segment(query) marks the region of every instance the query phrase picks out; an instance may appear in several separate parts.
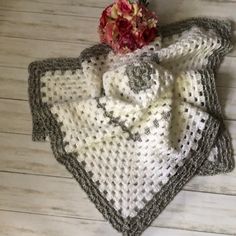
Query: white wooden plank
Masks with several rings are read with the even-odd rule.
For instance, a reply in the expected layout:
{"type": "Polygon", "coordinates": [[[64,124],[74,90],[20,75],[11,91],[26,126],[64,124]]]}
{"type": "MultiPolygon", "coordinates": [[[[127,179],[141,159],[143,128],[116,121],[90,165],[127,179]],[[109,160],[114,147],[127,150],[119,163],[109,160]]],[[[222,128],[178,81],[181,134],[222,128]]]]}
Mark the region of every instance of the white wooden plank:
{"type": "MultiPolygon", "coordinates": [[[[74,180],[70,179],[58,178],[7,173],[0,173],[0,187],[1,191],[0,200],[0,209],[7,210],[20,211],[61,216],[91,219],[96,220],[103,220],[103,217],[88,199],[85,194],[74,180]]],[[[196,230],[206,232],[232,234],[236,233],[236,225],[234,224],[236,216],[236,206],[235,204],[236,196],[232,196],[184,191],[181,191],[152,225],[161,227],[176,228],[190,230],[196,230]]]]}
{"type": "Polygon", "coordinates": [[[216,85],[219,87],[236,88],[236,57],[225,57],[225,58],[222,63],[216,76],[216,85]]]}
{"type": "Polygon", "coordinates": [[[93,18],[86,18],[70,16],[52,15],[47,14],[29,13],[0,10],[0,20],[1,24],[0,33],[1,36],[17,37],[29,39],[38,39],[68,42],[99,42],[99,35],[97,31],[98,24],[98,20],[93,18]]]}
{"type": "MultiPolygon", "coordinates": [[[[19,12],[0,10],[0,21],[2,22],[0,30],[0,36],[15,37],[30,39],[38,39],[58,41],[69,42],[87,42],[94,43],[99,42],[99,36],[97,31],[98,23],[98,18],[89,18],[70,16],[59,15],[55,15],[32,13],[19,12]],[[63,30],[63,34],[61,33],[63,30]]],[[[189,17],[182,13],[176,16],[173,20],[178,20],[189,17]],[[184,15],[181,17],[180,15],[184,15]]],[[[233,8],[229,8],[230,11],[227,16],[235,17],[233,8]]],[[[171,19],[164,15],[162,20],[163,24],[171,19]]],[[[235,48],[230,55],[235,56],[235,48]]],[[[102,9],[98,9],[99,13],[102,9]]],[[[236,22],[236,18],[232,20],[236,22]]],[[[194,15],[190,15],[191,17],[194,15]]]]}
{"type": "Polygon", "coordinates": [[[0,97],[2,98],[21,99],[28,99],[28,95],[27,88],[28,84],[27,82],[28,74],[27,69],[7,68],[3,67],[1,68],[0,69],[1,73],[0,74],[0,97]]]}
{"type": "MultiPolygon", "coordinates": [[[[53,156],[50,148],[48,143],[35,143],[31,141],[31,137],[28,135],[10,134],[0,133],[0,171],[17,172],[37,175],[58,176],[58,177],[71,178],[71,174],[69,174],[63,166],[59,164],[53,156]]],[[[192,179],[183,189],[194,191],[201,191],[215,193],[236,195],[236,168],[233,172],[226,174],[219,175],[215,176],[203,177],[197,176],[192,179]]]]}
{"type": "MultiPolygon", "coordinates": [[[[3,236],[66,236],[81,235],[92,236],[108,236],[112,235],[117,236],[122,235],[117,232],[106,222],[86,220],[69,218],[41,215],[30,214],[24,213],[14,212],[0,211],[0,235],[3,236]]],[[[161,231],[163,230],[158,228],[154,228],[154,231],[161,231]]],[[[151,228],[150,233],[145,234],[151,236],[153,231],[151,228]]],[[[163,229],[165,233],[170,232],[167,230],[163,229]]],[[[170,231],[175,234],[175,230],[170,230],[170,231]]],[[[186,232],[189,236],[191,232],[186,232]]],[[[181,233],[186,231],[178,231],[181,233]]],[[[205,236],[205,234],[202,235],[205,236]]]]}
{"type": "Polygon", "coordinates": [[[82,9],[89,8],[91,12],[94,8],[100,8],[102,9],[109,4],[110,4],[115,1],[109,0],[102,0],[98,1],[94,0],[85,0],[87,1],[79,0],[20,0],[22,1],[14,0],[2,0],[0,6],[1,9],[31,12],[35,12],[48,13],[54,14],[69,15],[73,15],[88,14],[85,16],[94,16],[88,12],[82,12],[82,9]]]}
{"type": "Polygon", "coordinates": [[[236,104],[236,88],[227,88],[223,87],[221,88],[217,88],[219,98],[222,108],[222,110],[226,119],[236,119],[236,108],[235,110],[236,104]]]}
{"type": "MultiPolygon", "coordinates": [[[[68,15],[73,15],[94,17],[98,17],[97,11],[94,11],[94,8],[104,9],[108,5],[115,1],[111,0],[89,0],[85,1],[81,0],[59,0],[55,1],[49,0],[20,0],[22,1],[14,0],[2,0],[0,5],[0,9],[17,11],[36,12],[55,14],[68,15]],[[89,8],[89,11],[86,11],[86,8],[89,8]]],[[[236,0],[227,1],[197,0],[190,1],[186,0],[176,0],[171,2],[171,8],[167,1],[161,0],[157,0],[155,1],[150,1],[151,3],[150,8],[157,12],[161,19],[165,16],[164,20],[174,21],[172,20],[178,17],[183,17],[183,15],[189,15],[190,17],[198,15],[210,16],[208,15],[217,16],[229,17],[235,7],[236,0]]]]}
{"type": "Polygon", "coordinates": [[[10,100],[0,99],[0,115],[1,113],[0,120],[0,132],[11,132],[27,134],[31,133],[31,119],[30,110],[28,102],[24,101],[20,101],[10,100]]]}
{"type": "Polygon", "coordinates": [[[0,4],[0,9],[5,10],[18,11],[42,13],[54,15],[56,14],[63,15],[81,16],[88,17],[99,17],[102,10],[102,7],[97,8],[96,5],[100,5],[101,6],[102,2],[105,7],[108,2],[109,1],[94,1],[89,3],[89,1],[83,2],[85,1],[76,1],[72,0],[62,1],[51,1],[53,0],[48,1],[44,1],[24,0],[19,1],[17,0],[2,0],[0,4]],[[100,12],[98,9],[100,8],[100,12]]]}
{"type": "Polygon", "coordinates": [[[200,191],[212,193],[229,194],[236,195],[236,171],[234,168],[233,172],[225,174],[222,174],[214,176],[195,176],[184,188],[185,190],[196,191],[200,191]]]}
{"type": "Polygon", "coordinates": [[[189,192],[185,191],[181,191],[160,216],[159,219],[155,220],[153,224],[155,226],[160,226],[164,225],[166,227],[177,227],[183,229],[200,230],[198,231],[221,233],[228,233],[234,235],[236,231],[235,228],[236,210],[234,209],[236,200],[235,196],[226,196],[214,194],[200,193],[189,192]]]}
{"type": "Polygon", "coordinates": [[[227,128],[230,134],[232,141],[232,145],[234,150],[236,150],[236,121],[230,120],[226,120],[224,121],[227,128]]]}
{"type": "Polygon", "coordinates": [[[83,50],[91,44],[69,43],[58,42],[48,41],[36,40],[24,39],[14,38],[0,37],[0,66],[11,66],[18,67],[27,68],[30,62],[40,59],[54,57],[76,57],[80,54],[81,50],[83,50]]]}
{"type": "Polygon", "coordinates": [[[71,176],[67,170],[61,165],[57,162],[52,153],[49,143],[32,142],[30,135],[20,135],[12,134],[0,133],[0,171],[8,171],[26,173],[38,175],[44,175],[57,176],[62,177],[71,178],[71,176]]]}
{"type": "MultiPolygon", "coordinates": [[[[75,235],[98,236],[116,236],[121,235],[112,228],[107,222],[87,220],[68,218],[43,215],[30,214],[17,212],[0,211],[0,232],[1,236],[17,236],[21,235],[28,236],[71,236],[75,235]]],[[[143,236],[155,236],[157,235],[174,236],[228,236],[225,234],[219,234],[199,232],[189,231],[174,229],[161,228],[157,227],[149,227],[143,234],[143,236]]]]}
{"type": "Polygon", "coordinates": [[[179,0],[171,1],[171,6],[168,1],[162,0],[158,0],[156,1],[150,1],[151,3],[150,7],[158,13],[160,21],[167,23],[192,17],[201,16],[208,17],[225,18],[229,18],[236,22],[235,8],[236,2],[234,1],[227,1],[197,0],[179,0]]]}

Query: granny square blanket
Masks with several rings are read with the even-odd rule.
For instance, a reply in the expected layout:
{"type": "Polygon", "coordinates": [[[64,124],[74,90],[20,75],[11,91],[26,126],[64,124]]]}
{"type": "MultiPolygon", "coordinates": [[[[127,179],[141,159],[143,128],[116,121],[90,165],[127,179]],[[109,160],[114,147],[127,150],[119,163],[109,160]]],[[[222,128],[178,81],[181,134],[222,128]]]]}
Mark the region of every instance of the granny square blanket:
{"type": "Polygon", "coordinates": [[[114,227],[125,236],[139,236],[146,229],[191,178],[196,174],[209,175],[231,171],[234,167],[230,138],[223,122],[223,118],[216,91],[215,78],[217,70],[224,55],[232,49],[231,38],[231,25],[228,21],[203,18],[192,18],[187,20],[162,26],[160,29],[161,35],[151,44],[128,54],[115,54],[112,49],[104,44],[99,44],[84,50],[78,58],[70,58],[48,59],[31,63],[29,67],[29,98],[33,122],[33,141],[50,140],[52,150],[57,160],[67,168],[77,181],[97,208],[114,227]]]}

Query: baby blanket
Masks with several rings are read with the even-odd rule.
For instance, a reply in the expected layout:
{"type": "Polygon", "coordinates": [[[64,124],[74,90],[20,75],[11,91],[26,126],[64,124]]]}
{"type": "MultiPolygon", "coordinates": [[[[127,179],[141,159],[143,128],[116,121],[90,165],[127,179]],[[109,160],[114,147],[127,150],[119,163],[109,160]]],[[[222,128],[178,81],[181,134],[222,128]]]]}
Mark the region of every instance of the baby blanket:
{"type": "Polygon", "coordinates": [[[231,26],[229,21],[200,18],[194,18],[160,27],[160,36],[151,44],[128,54],[115,54],[112,49],[104,44],[99,44],[84,50],[78,58],[70,58],[48,59],[31,63],[29,67],[29,97],[33,122],[33,141],[50,140],[53,153],[58,161],[63,164],[79,183],[90,199],[107,220],[120,232],[125,236],[139,236],[146,229],[191,178],[196,174],[209,175],[231,171],[234,166],[230,139],[223,122],[223,118],[216,91],[215,76],[223,56],[232,49],[231,38],[231,26]]]}

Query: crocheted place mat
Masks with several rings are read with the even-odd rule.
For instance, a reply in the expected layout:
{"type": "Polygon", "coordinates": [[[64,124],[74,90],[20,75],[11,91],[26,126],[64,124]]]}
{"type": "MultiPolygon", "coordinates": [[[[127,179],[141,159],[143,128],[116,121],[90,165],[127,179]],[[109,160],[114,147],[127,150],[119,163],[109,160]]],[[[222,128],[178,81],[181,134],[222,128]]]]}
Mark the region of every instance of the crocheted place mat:
{"type": "Polygon", "coordinates": [[[216,91],[215,80],[216,71],[223,57],[232,47],[230,22],[203,18],[194,18],[161,27],[161,39],[148,46],[134,52],[122,56],[114,54],[108,46],[100,44],[84,50],[78,58],[70,58],[48,59],[31,63],[29,67],[29,98],[33,121],[33,141],[45,141],[48,136],[56,159],[68,169],[104,217],[123,235],[140,235],[152,222],[191,178],[196,174],[207,175],[231,171],[234,167],[231,144],[229,135],[223,123],[223,118],[216,91]]]}

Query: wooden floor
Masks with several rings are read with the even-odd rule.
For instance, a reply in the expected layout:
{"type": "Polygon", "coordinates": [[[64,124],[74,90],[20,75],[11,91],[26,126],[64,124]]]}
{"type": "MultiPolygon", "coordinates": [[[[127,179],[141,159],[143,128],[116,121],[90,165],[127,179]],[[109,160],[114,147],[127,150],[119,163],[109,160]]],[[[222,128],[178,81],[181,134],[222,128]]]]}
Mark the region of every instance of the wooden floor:
{"type": "MultiPolygon", "coordinates": [[[[112,2],[108,0],[0,0],[0,236],[102,236],[119,235],[102,217],[76,183],[60,164],[56,162],[47,143],[32,143],[31,138],[31,118],[28,104],[27,89],[27,66],[33,60],[51,57],[68,56],[78,56],[82,49],[98,41],[98,36],[96,30],[99,15],[104,7],[112,2]]],[[[230,174],[211,177],[195,177],[183,190],[144,234],[144,236],[193,236],[236,235],[236,170],[230,174]]],[[[208,16],[229,17],[236,23],[236,0],[153,0],[152,6],[158,12],[161,24],[194,16],[208,16]]],[[[234,147],[236,148],[236,47],[226,58],[221,67],[217,81],[219,96],[224,109],[225,121],[231,133],[234,147]]],[[[234,35],[236,35],[236,26],[234,26],[234,35]]]]}

